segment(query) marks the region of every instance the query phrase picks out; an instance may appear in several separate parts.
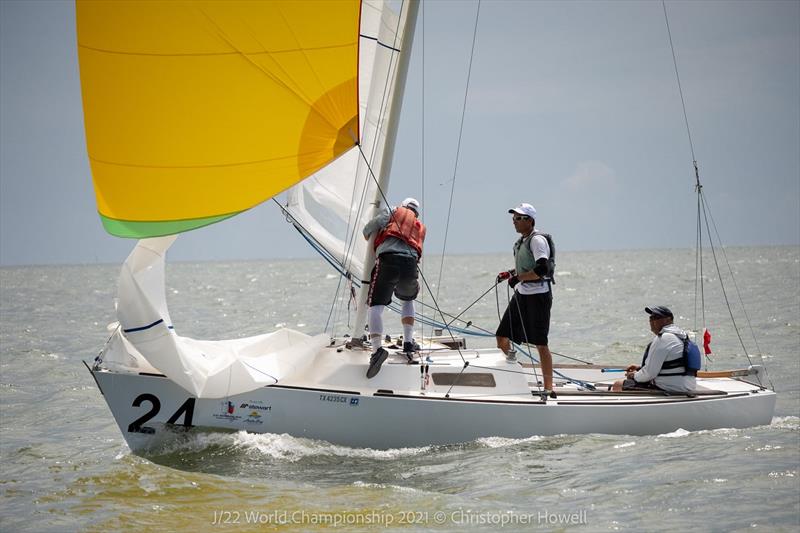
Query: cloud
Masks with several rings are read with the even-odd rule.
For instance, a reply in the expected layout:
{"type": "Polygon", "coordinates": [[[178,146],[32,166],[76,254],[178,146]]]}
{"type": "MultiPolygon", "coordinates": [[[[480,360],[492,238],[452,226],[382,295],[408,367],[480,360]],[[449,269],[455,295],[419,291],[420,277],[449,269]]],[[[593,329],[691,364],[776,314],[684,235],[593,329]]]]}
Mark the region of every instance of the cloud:
{"type": "Polygon", "coordinates": [[[617,176],[615,171],[603,162],[594,160],[579,162],[574,172],[569,176],[563,180],[563,184],[571,191],[578,191],[590,189],[595,190],[601,188],[613,188],[616,184],[617,180],[617,176]]]}

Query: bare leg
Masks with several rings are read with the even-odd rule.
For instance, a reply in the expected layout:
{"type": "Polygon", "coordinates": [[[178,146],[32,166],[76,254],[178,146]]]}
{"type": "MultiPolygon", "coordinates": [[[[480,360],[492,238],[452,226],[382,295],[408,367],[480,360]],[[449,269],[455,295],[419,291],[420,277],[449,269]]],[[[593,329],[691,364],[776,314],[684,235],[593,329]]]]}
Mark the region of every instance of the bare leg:
{"type": "Polygon", "coordinates": [[[553,389],[553,369],[552,356],[548,346],[544,345],[537,345],[536,347],[538,352],[542,370],[544,385],[544,389],[552,391],[553,389]]]}
{"type": "Polygon", "coordinates": [[[614,392],[622,392],[623,380],[616,380],[613,384],[611,390],[614,392]]]}
{"type": "Polygon", "coordinates": [[[509,354],[511,347],[510,343],[510,339],[506,337],[496,336],[496,343],[497,347],[507,355],[509,354]]]}

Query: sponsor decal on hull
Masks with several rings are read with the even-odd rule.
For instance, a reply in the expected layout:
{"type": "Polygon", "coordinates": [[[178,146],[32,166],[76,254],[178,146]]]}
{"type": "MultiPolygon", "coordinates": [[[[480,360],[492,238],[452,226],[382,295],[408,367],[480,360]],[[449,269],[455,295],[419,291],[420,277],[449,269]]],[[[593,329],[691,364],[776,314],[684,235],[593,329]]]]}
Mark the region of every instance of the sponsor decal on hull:
{"type": "Polygon", "coordinates": [[[246,409],[250,411],[248,415],[244,420],[244,423],[249,424],[264,424],[264,418],[272,411],[272,406],[266,405],[261,401],[248,401],[240,404],[239,409],[246,409]]]}
{"type": "Polygon", "coordinates": [[[220,406],[219,411],[212,416],[218,420],[226,420],[231,422],[241,420],[243,416],[235,414],[236,407],[233,403],[227,400],[223,400],[219,405],[220,406]]]}

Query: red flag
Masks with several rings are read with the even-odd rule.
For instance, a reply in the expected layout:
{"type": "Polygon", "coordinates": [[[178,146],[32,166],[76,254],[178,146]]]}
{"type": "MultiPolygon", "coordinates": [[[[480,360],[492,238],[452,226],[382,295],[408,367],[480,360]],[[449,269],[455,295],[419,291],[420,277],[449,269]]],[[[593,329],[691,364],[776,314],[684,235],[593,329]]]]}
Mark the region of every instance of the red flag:
{"type": "Polygon", "coordinates": [[[704,355],[708,355],[712,353],[710,348],[711,336],[710,332],[706,329],[704,329],[703,338],[704,355]]]}

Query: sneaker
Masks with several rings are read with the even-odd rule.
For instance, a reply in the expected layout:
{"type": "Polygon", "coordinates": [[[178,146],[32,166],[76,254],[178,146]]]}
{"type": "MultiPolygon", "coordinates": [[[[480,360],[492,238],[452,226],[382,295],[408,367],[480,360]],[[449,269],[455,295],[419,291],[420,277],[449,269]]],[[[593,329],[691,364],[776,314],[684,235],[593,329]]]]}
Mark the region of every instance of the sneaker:
{"type": "Polygon", "coordinates": [[[548,397],[549,398],[556,399],[557,397],[556,393],[554,391],[544,389],[540,394],[542,401],[546,401],[548,397]]]}
{"type": "Polygon", "coordinates": [[[380,347],[371,355],[369,366],[366,375],[367,378],[371,378],[375,376],[380,370],[382,364],[384,363],[388,356],[388,352],[384,348],[380,347]]]}
{"type": "Polygon", "coordinates": [[[403,351],[406,352],[416,352],[420,350],[420,346],[416,342],[412,340],[413,341],[405,341],[403,344],[403,351]]]}
{"type": "Polygon", "coordinates": [[[403,343],[403,353],[407,358],[409,363],[414,364],[418,362],[414,360],[414,353],[418,352],[420,347],[416,342],[411,341],[407,341],[403,343]]]}

